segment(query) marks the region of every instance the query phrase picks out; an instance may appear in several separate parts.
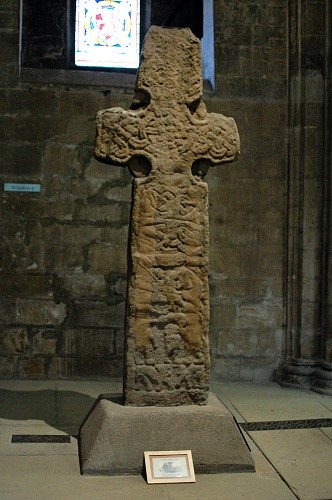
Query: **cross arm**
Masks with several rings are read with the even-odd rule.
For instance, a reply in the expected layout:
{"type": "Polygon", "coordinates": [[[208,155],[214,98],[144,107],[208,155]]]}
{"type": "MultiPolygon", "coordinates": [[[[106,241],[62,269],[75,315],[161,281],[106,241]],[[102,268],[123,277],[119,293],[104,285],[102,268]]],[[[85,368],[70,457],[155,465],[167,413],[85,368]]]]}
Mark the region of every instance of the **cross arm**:
{"type": "Polygon", "coordinates": [[[121,165],[126,165],[133,156],[141,154],[148,142],[144,131],[140,125],[142,118],[142,111],[126,111],[118,107],[99,111],[96,118],[95,158],[101,161],[121,165]]]}
{"type": "Polygon", "coordinates": [[[212,166],[236,160],[240,152],[240,140],[236,124],[233,118],[214,113],[209,113],[209,128],[207,135],[208,152],[207,157],[211,162],[212,166]]]}

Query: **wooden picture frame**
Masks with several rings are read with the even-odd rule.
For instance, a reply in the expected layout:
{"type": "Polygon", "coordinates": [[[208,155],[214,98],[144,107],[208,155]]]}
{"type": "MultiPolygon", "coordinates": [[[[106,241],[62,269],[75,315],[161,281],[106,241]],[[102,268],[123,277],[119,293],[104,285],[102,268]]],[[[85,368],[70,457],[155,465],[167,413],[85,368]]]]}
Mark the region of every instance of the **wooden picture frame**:
{"type": "Polygon", "coordinates": [[[196,482],[191,450],[180,450],[176,451],[148,451],[144,452],[145,465],[146,469],[147,481],[149,484],[194,482],[196,482]]]}

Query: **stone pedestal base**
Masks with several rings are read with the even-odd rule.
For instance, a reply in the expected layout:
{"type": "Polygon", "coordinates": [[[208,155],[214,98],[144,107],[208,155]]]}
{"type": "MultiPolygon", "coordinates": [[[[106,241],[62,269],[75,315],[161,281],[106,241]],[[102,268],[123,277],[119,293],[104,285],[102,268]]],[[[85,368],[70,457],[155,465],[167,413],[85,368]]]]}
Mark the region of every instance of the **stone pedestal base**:
{"type": "Polygon", "coordinates": [[[232,415],[214,394],[210,393],[207,405],[201,406],[194,405],[173,407],[136,407],[124,406],[113,398],[99,400],[80,430],[80,457],[82,474],[105,475],[141,474],[144,469],[143,451],[183,450],[191,449],[196,473],[241,472],[254,472],[254,464],[248,447],[232,415]]]}
{"type": "Polygon", "coordinates": [[[321,362],[320,365],[315,372],[313,379],[313,384],[312,382],[311,390],[326,395],[332,396],[332,363],[325,362],[321,362]]]}
{"type": "Polygon", "coordinates": [[[313,360],[305,359],[297,358],[299,359],[293,359],[287,364],[283,367],[281,385],[287,387],[292,387],[306,389],[310,389],[311,387],[312,379],[316,369],[317,361],[313,360]]]}
{"type": "Polygon", "coordinates": [[[292,387],[311,390],[326,395],[332,395],[332,363],[322,361],[302,359],[293,359],[291,362],[283,367],[282,375],[282,379],[279,384],[286,387],[292,387]]]}

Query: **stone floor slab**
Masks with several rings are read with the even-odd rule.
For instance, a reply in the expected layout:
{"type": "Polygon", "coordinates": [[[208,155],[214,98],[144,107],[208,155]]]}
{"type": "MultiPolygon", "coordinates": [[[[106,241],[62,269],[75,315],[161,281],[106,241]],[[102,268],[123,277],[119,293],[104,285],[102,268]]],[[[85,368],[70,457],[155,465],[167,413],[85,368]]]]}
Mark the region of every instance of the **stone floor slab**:
{"type": "Polygon", "coordinates": [[[254,461],[255,467],[255,472],[258,474],[262,474],[275,473],[275,469],[272,465],[262,453],[256,444],[246,432],[242,432],[250,449],[252,457],[254,461]]]}
{"type": "MultiPolygon", "coordinates": [[[[8,390],[6,402],[0,398],[0,498],[6,500],[34,500],[38,499],[63,500],[100,500],[112,498],[119,500],[179,499],[190,500],[283,500],[293,499],[295,494],[299,500],[332,499],[331,464],[332,428],[251,432],[249,441],[257,473],[237,474],[196,475],[197,483],[188,485],[147,485],[142,476],[108,477],[80,476],[78,456],[70,454],[49,455],[47,449],[38,455],[21,454],[13,455],[8,454],[10,434],[39,433],[60,434],[71,431],[66,429],[65,422],[71,421],[76,429],[80,425],[80,412],[77,408],[70,410],[70,392],[76,393],[75,405],[84,400],[89,402],[103,393],[117,392],[122,386],[121,381],[106,381],[0,381],[0,389],[8,390]],[[22,393],[30,393],[30,400],[36,406],[26,409],[19,407],[25,397],[22,393]],[[45,411],[45,405],[51,403],[52,412],[45,411]],[[51,399],[48,392],[53,392],[51,399]]],[[[313,393],[280,388],[274,384],[255,385],[246,383],[238,384],[223,384],[216,382],[211,385],[215,393],[228,404],[243,421],[263,421],[276,412],[277,420],[315,418],[321,407],[328,412],[323,418],[331,418],[332,398],[313,393]],[[292,397],[296,402],[288,412],[287,406],[292,397]],[[301,413],[306,406],[308,411],[301,413]],[[240,415],[240,410],[247,418],[240,415]]]]}
{"type": "Polygon", "coordinates": [[[330,439],[318,429],[302,429],[299,430],[261,431],[249,433],[253,440],[297,496],[302,500],[332,499],[332,444],[330,439]]]}
{"type": "Polygon", "coordinates": [[[37,425],[41,422],[55,423],[56,419],[56,402],[54,389],[40,389],[32,390],[30,386],[22,390],[14,389],[9,385],[10,389],[0,388],[0,425],[13,425],[13,421],[23,426],[37,425]]]}
{"type": "Polygon", "coordinates": [[[280,479],[277,474],[240,474],[201,475],[197,477],[197,481],[195,485],[187,484],[171,485],[167,485],[170,500],[242,500],[294,500],[297,498],[280,479]]]}
{"type": "Polygon", "coordinates": [[[325,435],[332,441],[332,427],[329,427],[325,428],[320,428],[321,432],[325,435]]]}
{"type": "Polygon", "coordinates": [[[330,410],[326,405],[326,401],[318,398],[316,394],[287,388],[283,388],[276,384],[261,384],[263,385],[226,383],[227,384],[220,384],[218,392],[214,384],[214,389],[222,400],[225,398],[230,401],[235,409],[242,417],[246,422],[265,421],[273,421],[299,419],[306,419],[331,418],[332,414],[330,410]],[[256,402],[253,406],[253,400],[256,402]]]}
{"type": "Polygon", "coordinates": [[[25,500],[47,499],[52,500],[107,500],[111,499],[122,500],[218,500],[256,500],[260,499],[279,500],[292,500],[296,498],[275,473],[255,474],[231,474],[197,475],[196,483],[167,485],[148,485],[141,476],[109,477],[79,476],[78,462],[74,456],[46,456],[12,457],[8,456],[1,459],[0,468],[0,474],[2,479],[0,483],[0,498],[6,499],[25,500]]]}
{"type": "Polygon", "coordinates": [[[327,408],[332,412],[332,397],[330,396],[321,396],[321,399],[319,400],[322,405],[327,408]]]}
{"type": "Polygon", "coordinates": [[[101,394],[106,393],[117,393],[122,392],[123,384],[122,379],[113,379],[106,381],[103,380],[99,381],[91,381],[59,380],[54,382],[54,386],[57,391],[72,391],[81,393],[91,397],[95,399],[101,394]]]}
{"type": "Polygon", "coordinates": [[[24,389],[24,391],[34,391],[43,390],[48,389],[46,390],[51,390],[56,388],[57,381],[45,380],[0,380],[0,389],[5,389],[14,391],[17,390],[19,391],[24,389]]]}
{"type": "MultiPolygon", "coordinates": [[[[8,500],[34,500],[38,499],[57,500],[107,500],[111,499],[122,500],[144,500],[155,499],[156,490],[152,491],[141,476],[121,478],[100,477],[96,478],[90,477],[84,477],[80,475],[77,457],[73,456],[42,456],[30,456],[28,457],[2,457],[0,465],[0,498],[8,500]]],[[[170,499],[164,484],[158,488],[158,499],[170,499]]]]}

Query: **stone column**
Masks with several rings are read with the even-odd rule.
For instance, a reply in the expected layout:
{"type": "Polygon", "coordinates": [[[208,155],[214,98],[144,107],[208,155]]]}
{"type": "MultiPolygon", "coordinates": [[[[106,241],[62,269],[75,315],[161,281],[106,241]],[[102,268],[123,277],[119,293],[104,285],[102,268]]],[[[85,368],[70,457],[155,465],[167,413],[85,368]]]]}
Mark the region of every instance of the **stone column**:
{"type": "Polygon", "coordinates": [[[325,5],[325,55],[324,116],[325,133],[324,138],[324,163],[323,186],[323,201],[322,222],[323,226],[322,247],[322,307],[321,358],[320,363],[315,372],[312,384],[312,390],[325,394],[332,395],[332,221],[331,192],[332,186],[331,182],[332,172],[332,67],[332,49],[331,45],[332,31],[332,8],[330,0],[326,0],[325,5]]]}
{"type": "Polygon", "coordinates": [[[288,174],[288,226],[287,230],[288,242],[286,290],[286,363],[283,368],[282,381],[284,385],[297,386],[310,388],[320,370],[328,366],[322,359],[325,355],[326,333],[325,328],[327,288],[326,284],[328,240],[327,236],[328,220],[327,212],[329,175],[329,138],[324,130],[328,132],[330,119],[326,111],[328,98],[326,72],[323,61],[328,64],[330,49],[324,45],[326,38],[325,30],[321,26],[321,18],[325,19],[327,30],[329,13],[328,2],[311,2],[305,4],[300,0],[289,0],[289,7],[289,151],[288,174]],[[309,15],[312,23],[307,23],[309,15]]]}

